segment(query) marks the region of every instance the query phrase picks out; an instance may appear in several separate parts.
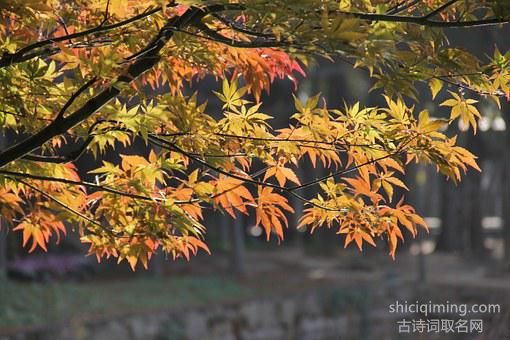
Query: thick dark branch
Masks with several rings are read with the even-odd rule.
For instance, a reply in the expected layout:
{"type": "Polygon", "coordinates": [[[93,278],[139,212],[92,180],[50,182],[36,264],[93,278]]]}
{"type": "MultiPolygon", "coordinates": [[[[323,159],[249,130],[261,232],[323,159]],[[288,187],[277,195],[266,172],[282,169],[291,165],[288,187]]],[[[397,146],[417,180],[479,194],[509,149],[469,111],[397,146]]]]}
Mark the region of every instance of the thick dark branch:
{"type": "MultiPolygon", "coordinates": [[[[409,16],[394,14],[387,14],[367,13],[357,12],[333,11],[329,14],[336,14],[355,17],[359,19],[371,21],[379,21],[407,23],[412,23],[424,26],[448,28],[477,27],[490,25],[505,24],[509,22],[510,18],[506,17],[496,17],[465,21],[448,21],[430,20],[429,16],[436,14],[451,6],[457,0],[449,0],[448,2],[425,16],[409,16]]],[[[242,10],[246,8],[242,5],[231,4],[229,5],[216,5],[223,8],[220,10],[215,9],[209,12],[218,12],[226,10],[242,10]]],[[[409,4],[403,7],[408,8],[418,3],[413,1],[409,4]]],[[[319,15],[323,13],[321,9],[314,11],[319,15]]],[[[401,7],[397,13],[400,12],[401,7]]],[[[214,6],[208,6],[211,8],[214,6]]]]}
{"type": "MultiPolygon", "coordinates": [[[[185,23],[175,22],[174,23],[170,21],[161,29],[156,37],[149,43],[147,47],[136,53],[126,59],[128,61],[136,60],[144,57],[154,52],[154,50],[160,50],[172,35],[174,31],[181,31],[186,33],[190,33],[183,30],[184,27],[189,26],[196,26],[201,24],[201,19],[210,14],[224,11],[244,9],[244,6],[236,4],[219,4],[215,5],[212,5],[200,8],[194,7],[187,11],[188,14],[192,9],[194,12],[192,20],[185,19],[185,23]]],[[[185,14],[178,18],[178,20],[183,18],[187,15],[185,14]]]]}
{"type": "Polygon", "coordinates": [[[182,27],[188,25],[200,15],[205,15],[201,9],[195,8],[191,8],[180,17],[176,17],[169,20],[165,26],[161,29],[160,33],[155,41],[151,43],[152,47],[142,58],[138,58],[129,65],[123,75],[96,96],[88,100],[83,106],[67,116],[50,124],[32,136],[0,153],[0,168],[15,160],[20,158],[31,152],[50,140],[54,137],[62,134],[89,117],[119,94],[121,90],[119,85],[128,84],[153,67],[159,62],[160,58],[159,52],[173,35],[173,31],[167,28],[172,27],[182,27]]]}
{"type": "MultiPolygon", "coordinates": [[[[13,53],[4,53],[0,60],[0,68],[26,61],[35,57],[52,55],[59,52],[59,48],[52,45],[64,41],[69,41],[73,39],[110,31],[130,24],[148,17],[162,10],[162,7],[156,7],[133,17],[117,23],[109,25],[104,25],[105,19],[99,25],[91,29],[54,38],[47,39],[27,46],[13,53]]],[[[374,21],[407,22],[426,26],[450,28],[483,26],[508,23],[509,18],[490,18],[477,20],[448,22],[444,21],[429,20],[430,17],[438,13],[453,4],[457,0],[452,0],[427,15],[419,17],[396,15],[398,13],[416,4],[420,0],[399,6],[385,14],[365,13],[347,12],[337,11],[336,13],[344,15],[353,16],[360,19],[374,21]]],[[[251,31],[227,20],[219,16],[215,17],[221,20],[230,27],[243,33],[266,38],[267,40],[248,42],[233,42],[229,39],[208,28],[206,33],[210,33],[210,37],[224,43],[237,47],[274,47],[281,46],[276,40],[272,40],[270,35],[251,31]]],[[[214,14],[218,12],[232,10],[243,10],[244,6],[237,4],[226,4],[222,5],[211,5],[201,9],[206,14],[214,14]]]]}
{"type": "Polygon", "coordinates": [[[201,22],[197,22],[194,26],[207,35],[205,36],[198,36],[200,37],[207,38],[233,47],[242,48],[249,48],[272,47],[278,47],[287,45],[285,42],[276,40],[274,37],[270,38],[256,39],[248,41],[237,40],[223,36],[215,30],[211,29],[201,22]]]}
{"type": "Polygon", "coordinates": [[[14,145],[0,153],[0,168],[17,159],[22,157],[38,148],[56,136],[61,135],[74,126],[90,116],[112,99],[120,93],[119,89],[113,86],[110,86],[95,97],[89,100],[79,109],[69,116],[58,121],[54,121],[44,128],[30,137],[21,142],[14,145]]]}
{"type": "MultiPolygon", "coordinates": [[[[241,5],[229,4],[231,5],[213,5],[202,8],[192,8],[180,17],[171,18],[160,31],[157,37],[145,48],[135,55],[131,63],[120,77],[96,96],[88,100],[83,106],[67,116],[52,123],[32,136],[0,153],[0,168],[11,162],[24,156],[41,146],[56,136],[64,133],[93,114],[112,99],[119,95],[122,83],[128,84],[158,63],[160,59],[159,52],[173,35],[174,31],[192,25],[196,25],[212,38],[217,39],[226,44],[232,44],[232,40],[207,27],[200,20],[206,15],[223,11],[244,9],[241,5]]],[[[402,22],[408,22],[426,25],[449,27],[458,27],[465,26],[507,22],[501,18],[497,18],[467,22],[435,22],[423,17],[401,16],[397,15],[373,14],[341,12],[335,12],[342,15],[348,15],[367,20],[372,20],[402,22]]],[[[254,41],[246,42],[247,47],[274,46],[282,43],[275,40],[264,40],[260,42],[254,41]]],[[[101,31],[107,28],[111,29],[113,25],[95,28],[101,31]]],[[[64,40],[76,37],[73,35],[60,38],[64,40]]],[[[233,42],[240,47],[244,42],[233,42]]],[[[43,46],[50,43],[40,42],[43,46]]],[[[147,16],[151,11],[142,14],[147,16]]],[[[23,49],[18,52],[26,53],[23,49]]]]}

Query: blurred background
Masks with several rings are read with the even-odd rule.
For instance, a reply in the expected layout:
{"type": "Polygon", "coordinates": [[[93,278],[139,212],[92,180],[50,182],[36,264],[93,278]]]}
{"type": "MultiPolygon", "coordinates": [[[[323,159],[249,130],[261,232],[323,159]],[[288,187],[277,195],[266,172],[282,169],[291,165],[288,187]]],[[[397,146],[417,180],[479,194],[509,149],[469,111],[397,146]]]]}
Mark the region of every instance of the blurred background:
{"type": "MultiPolygon", "coordinates": [[[[292,202],[297,214],[290,217],[285,242],[267,241],[262,229],[255,226],[254,218],[239,217],[235,220],[211,211],[204,224],[208,227],[207,240],[213,255],[200,254],[189,261],[167,259],[162,254],[154,258],[149,269],[132,272],[127,264],[107,260],[98,265],[95,258],[83,256],[86,250],[72,231],[58,246],[52,245],[47,253],[28,254],[21,246],[21,235],[1,229],[0,244],[0,339],[347,339],[510,339],[510,153],[510,108],[505,101],[501,110],[482,101],[479,108],[483,115],[476,135],[464,131],[462,126],[450,129],[449,134],[458,134],[460,143],[478,156],[483,173],[470,171],[458,186],[447,180],[430,167],[412,165],[406,175],[410,191],[396,194],[406,198],[429,223],[429,233],[422,231],[415,240],[409,234],[393,261],[383,243],[362,253],[353,248],[343,249],[343,238],[326,228],[317,229],[311,236],[308,230],[297,230],[296,226],[303,208],[299,201],[292,202]],[[417,312],[390,313],[389,306],[397,301],[445,304],[499,304],[499,312],[461,314],[438,312],[427,315],[417,312]],[[433,332],[417,328],[419,320],[469,320],[483,320],[483,332],[476,329],[433,332]],[[403,327],[402,319],[414,322],[408,333],[403,327]]],[[[369,93],[371,84],[366,74],[341,60],[333,62],[322,61],[310,69],[296,91],[301,100],[321,92],[330,108],[358,101],[367,106],[383,105],[383,99],[377,92],[369,93]]],[[[506,52],[510,47],[510,28],[500,29],[474,29],[467,31],[451,31],[450,44],[475,51],[481,56],[492,55],[494,45],[506,52]]],[[[293,83],[288,81],[276,83],[264,99],[263,111],[275,114],[274,127],[285,127],[294,110],[290,95],[294,92],[293,83]]],[[[428,88],[424,83],[419,110],[427,107],[433,117],[446,117],[447,113],[431,102],[428,88]]],[[[298,175],[305,181],[326,174],[325,170],[302,167],[298,175]]],[[[204,95],[217,86],[213,78],[194,85],[204,95]]],[[[78,164],[84,173],[92,167],[92,160],[85,157],[78,164]]],[[[210,101],[209,112],[221,112],[214,98],[202,97],[210,101]]]]}

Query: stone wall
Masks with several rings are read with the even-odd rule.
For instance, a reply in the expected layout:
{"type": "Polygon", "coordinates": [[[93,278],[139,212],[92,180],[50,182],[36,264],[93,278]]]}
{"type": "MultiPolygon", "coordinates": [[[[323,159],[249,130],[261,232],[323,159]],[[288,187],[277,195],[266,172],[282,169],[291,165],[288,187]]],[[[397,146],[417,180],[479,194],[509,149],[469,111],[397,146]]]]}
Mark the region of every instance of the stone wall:
{"type": "Polygon", "coordinates": [[[358,339],[365,338],[363,334],[366,315],[367,295],[360,291],[328,288],[322,288],[315,291],[289,296],[243,301],[167,310],[149,311],[97,320],[72,320],[61,325],[55,325],[23,332],[0,336],[0,340],[19,340],[80,339],[109,340],[116,339],[129,340],[133,339],[178,340],[182,339],[239,340],[265,340],[298,339],[309,340],[358,339]]]}
{"type": "Polygon", "coordinates": [[[510,338],[510,312],[506,309],[510,305],[508,287],[470,286],[446,284],[421,287],[405,281],[388,284],[391,280],[387,280],[385,285],[372,286],[361,283],[347,286],[325,285],[301,291],[290,292],[286,295],[221,303],[215,302],[194,306],[162,310],[141,311],[114,316],[65,321],[58,325],[49,325],[45,328],[12,330],[8,333],[0,331],[0,340],[133,340],[137,339],[150,340],[290,340],[396,340],[417,339],[416,335],[397,334],[397,321],[403,319],[421,319],[421,315],[405,315],[388,313],[388,305],[398,300],[467,303],[501,303],[504,312],[499,315],[481,315],[487,326],[482,337],[472,334],[462,337],[457,334],[426,334],[428,339],[455,340],[474,339],[481,340],[510,338]]]}

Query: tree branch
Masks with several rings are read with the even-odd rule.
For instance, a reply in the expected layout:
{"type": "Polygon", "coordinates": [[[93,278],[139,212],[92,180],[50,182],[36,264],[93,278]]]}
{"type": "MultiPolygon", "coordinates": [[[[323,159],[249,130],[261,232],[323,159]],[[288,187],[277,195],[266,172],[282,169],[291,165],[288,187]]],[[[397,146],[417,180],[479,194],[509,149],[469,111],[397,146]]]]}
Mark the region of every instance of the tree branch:
{"type": "Polygon", "coordinates": [[[170,27],[182,27],[190,24],[192,21],[202,17],[206,13],[198,8],[191,8],[185,12],[182,16],[171,18],[161,30],[157,38],[149,45],[153,48],[142,58],[137,58],[127,67],[126,71],[98,95],[90,99],[81,107],[66,117],[52,123],[30,137],[19,143],[12,146],[6,150],[0,152],[0,168],[15,160],[20,158],[31,152],[58,135],[64,133],[71,128],[89,117],[121,92],[119,84],[128,84],[153,67],[159,62],[160,58],[159,52],[173,35],[173,31],[168,29],[170,27]]]}
{"type": "MultiPolygon", "coordinates": [[[[206,162],[179,148],[172,144],[167,142],[167,143],[158,144],[160,147],[176,151],[189,158],[199,163],[209,169],[217,172],[223,174],[228,177],[240,180],[244,183],[245,182],[262,186],[274,188],[287,193],[305,203],[324,210],[338,212],[345,212],[346,208],[338,208],[340,209],[331,208],[318,204],[292,191],[285,187],[255,180],[235,175],[220,168],[218,168],[206,162]]],[[[214,199],[238,188],[243,184],[239,184],[219,193],[212,195],[209,199],[214,199]]],[[[263,174],[268,168],[264,168],[251,175],[252,178],[263,174]]],[[[165,143],[167,141],[161,140],[165,143]]]]}
{"type": "Polygon", "coordinates": [[[85,152],[87,148],[93,140],[93,136],[89,136],[81,146],[67,155],[63,156],[49,156],[30,154],[24,155],[23,159],[40,162],[51,163],[62,163],[73,162],[80,158],[85,152]]]}
{"type": "Polygon", "coordinates": [[[59,112],[54,120],[58,121],[62,120],[64,117],[64,115],[67,110],[79,96],[95,83],[98,79],[97,77],[93,77],[92,79],[88,81],[77,90],[70,98],[65,104],[59,112]]]}
{"type": "Polygon", "coordinates": [[[357,170],[358,169],[365,166],[376,163],[385,159],[396,156],[402,153],[405,148],[416,136],[414,136],[407,141],[400,147],[396,151],[389,153],[384,156],[367,161],[363,163],[350,168],[339,171],[326,176],[321,177],[303,184],[287,189],[293,191],[302,189],[318,184],[327,180],[333,178],[347,174],[357,170]]]}
{"type": "Polygon", "coordinates": [[[212,16],[217,19],[230,29],[237,31],[244,34],[260,37],[265,38],[271,38],[275,39],[273,34],[269,34],[258,32],[251,30],[247,29],[247,28],[227,19],[216,13],[215,12],[212,16]]]}
{"type": "Polygon", "coordinates": [[[105,7],[105,12],[103,20],[100,24],[99,26],[104,26],[104,25],[108,20],[109,16],[110,0],[107,0],[106,9],[105,7]]]}
{"type": "MultiPolygon", "coordinates": [[[[205,167],[216,172],[224,175],[247,183],[276,189],[286,193],[306,203],[321,209],[329,211],[341,212],[345,212],[345,208],[334,209],[316,203],[296,193],[295,191],[303,187],[307,187],[319,183],[328,179],[334,177],[354,171],[360,168],[360,167],[375,163],[379,161],[393,156],[402,152],[401,148],[396,154],[389,154],[383,157],[375,159],[359,165],[316,180],[301,186],[288,188],[279,185],[252,179],[234,174],[228,171],[224,170],[186,152],[174,144],[162,139],[156,138],[152,136],[151,138],[161,141],[161,147],[169,149],[179,153],[187,157],[205,167]]],[[[226,192],[223,192],[212,197],[216,197],[226,192]]]]}
{"type": "Polygon", "coordinates": [[[389,10],[386,14],[393,15],[400,13],[406,10],[422,1],[423,0],[415,0],[408,2],[408,0],[405,0],[398,3],[398,4],[389,10]]]}
{"type": "Polygon", "coordinates": [[[410,16],[369,13],[352,12],[340,11],[335,11],[334,13],[353,17],[364,20],[403,23],[410,23],[430,27],[453,28],[480,27],[501,24],[505,24],[509,22],[510,18],[498,17],[475,20],[463,21],[443,21],[431,20],[426,16],[410,16]]]}
{"type": "MultiPolygon", "coordinates": [[[[76,186],[82,186],[97,190],[98,191],[107,192],[121,196],[145,201],[158,202],[163,202],[166,200],[164,198],[145,196],[143,195],[133,194],[117,190],[110,187],[84,181],[78,181],[61,178],[17,172],[2,170],[0,170],[0,175],[3,175],[7,177],[21,178],[25,178],[42,181],[54,182],[66,184],[76,186]]],[[[194,202],[189,200],[183,201],[176,200],[172,202],[177,205],[182,204],[188,204],[194,202]]]]}
{"type": "Polygon", "coordinates": [[[40,189],[24,181],[19,179],[14,178],[12,179],[26,186],[39,193],[50,200],[55,202],[57,204],[62,207],[66,210],[83,219],[90,223],[99,227],[113,237],[115,236],[111,230],[102,225],[98,222],[92,219],[78,211],[70,207],[56,198],[40,189]]]}
{"type": "Polygon", "coordinates": [[[366,144],[354,144],[338,141],[342,138],[339,138],[334,141],[327,141],[313,140],[294,138],[270,138],[247,136],[241,135],[237,135],[222,133],[215,133],[215,135],[223,137],[239,139],[258,141],[281,142],[294,142],[306,144],[310,143],[311,144],[320,144],[332,146],[353,147],[365,147],[369,148],[377,146],[381,145],[376,143],[366,144]]]}
{"type": "Polygon", "coordinates": [[[284,41],[279,41],[273,38],[271,39],[256,39],[248,41],[235,40],[231,38],[226,37],[220,34],[216,31],[210,28],[202,22],[199,22],[193,25],[206,34],[206,36],[197,35],[200,37],[213,40],[214,41],[222,43],[229,46],[240,48],[251,48],[272,47],[276,47],[285,46],[287,45],[284,41]]]}
{"type": "Polygon", "coordinates": [[[48,47],[52,54],[57,53],[61,49],[51,46],[56,43],[96,34],[110,31],[130,24],[148,17],[162,10],[162,7],[156,7],[133,17],[111,25],[104,25],[104,20],[99,26],[83,31],[54,38],[44,40],[28,45],[13,53],[4,53],[0,59],[0,68],[2,68],[14,64],[26,61],[32,58],[42,55],[47,54],[46,50],[36,53],[26,54],[39,49],[48,47]]]}
{"type": "Polygon", "coordinates": [[[436,9],[425,15],[423,18],[428,19],[440,13],[450,7],[454,4],[460,0],[450,0],[444,4],[440,6],[436,9]]]}

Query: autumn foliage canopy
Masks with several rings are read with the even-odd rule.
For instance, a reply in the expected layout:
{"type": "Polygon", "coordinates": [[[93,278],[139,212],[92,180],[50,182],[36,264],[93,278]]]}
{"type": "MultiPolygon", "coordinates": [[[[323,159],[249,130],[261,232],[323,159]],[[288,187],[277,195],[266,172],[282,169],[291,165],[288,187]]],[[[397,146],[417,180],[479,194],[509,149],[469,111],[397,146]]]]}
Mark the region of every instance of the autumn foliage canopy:
{"type": "Polygon", "coordinates": [[[510,19],[509,0],[255,0],[179,1],[157,0],[0,0],[0,126],[4,135],[0,153],[0,208],[5,227],[23,234],[23,244],[31,251],[63,236],[67,231],[75,231],[98,258],[113,256],[129,262],[133,269],[139,261],[145,266],[156,251],[187,258],[201,249],[209,251],[204,239],[206,228],[202,223],[205,208],[233,216],[252,213],[268,237],[283,239],[290,214],[295,213],[290,201],[303,201],[305,208],[299,223],[301,228],[331,227],[344,237],[345,245],[386,244],[392,257],[405,236],[414,236],[425,221],[395,193],[396,188],[407,189],[402,176],[410,162],[433,164],[441,174],[457,182],[470,167],[479,170],[474,154],[457,145],[456,135],[446,135],[446,127],[452,123],[476,133],[480,100],[498,104],[510,94],[510,54],[493,47],[493,54],[484,58],[448,43],[447,32],[489,25],[498,30],[510,19]],[[296,109],[285,129],[272,129],[272,115],[264,110],[261,96],[278,78],[297,83],[311,64],[320,59],[349,63],[370,77],[374,88],[384,96],[385,106],[366,107],[359,103],[346,103],[345,107],[331,108],[317,95],[301,101],[297,96],[286,99],[296,109]],[[434,105],[447,107],[451,115],[446,119],[435,118],[426,110],[417,112],[417,86],[428,85],[434,105]],[[218,81],[214,94],[223,104],[214,111],[189,88],[207,76],[218,81]],[[295,171],[306,163],[327,169],[327,175],[304,182],[295,171]],[[84,173],[75,163],[86,154],[98,160],[95,168],[84,173]],[[135,141],[144,143],[147,153],[128,152],[135,141]],[[316,197],[307,197],[303,189],[315,187],[316,197]],[[106,161],[106,154],[116,153],[115,161],[106,161]]]}

